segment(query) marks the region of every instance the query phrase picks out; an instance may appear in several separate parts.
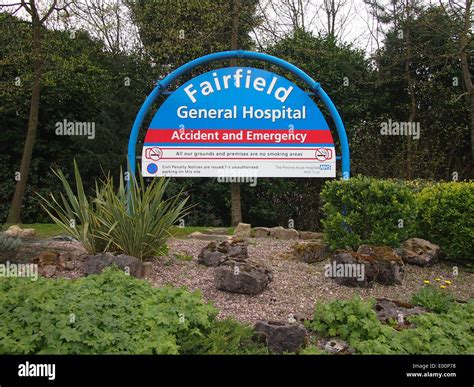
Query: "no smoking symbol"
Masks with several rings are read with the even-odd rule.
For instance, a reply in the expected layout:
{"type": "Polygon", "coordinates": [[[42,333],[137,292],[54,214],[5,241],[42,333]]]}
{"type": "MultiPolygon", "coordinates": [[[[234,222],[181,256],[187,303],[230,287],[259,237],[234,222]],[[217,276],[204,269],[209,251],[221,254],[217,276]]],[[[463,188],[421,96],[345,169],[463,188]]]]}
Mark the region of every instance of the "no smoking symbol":
{"type": "Polygon", "coordinates": [[[325,161],[331,158],[332,157],[332,153],[331,149],[323,148],[318,148],[317,150],[316,148],[315,156],[318,161],[325,161]]]}
{"type": "Polygon", "coordinates": [[[145,157],[154,161],[157,161],[161,159],[162,157],[162,152],[160,148],[156,147],[152,148],[147,148],[145,152],[145,157]]]}

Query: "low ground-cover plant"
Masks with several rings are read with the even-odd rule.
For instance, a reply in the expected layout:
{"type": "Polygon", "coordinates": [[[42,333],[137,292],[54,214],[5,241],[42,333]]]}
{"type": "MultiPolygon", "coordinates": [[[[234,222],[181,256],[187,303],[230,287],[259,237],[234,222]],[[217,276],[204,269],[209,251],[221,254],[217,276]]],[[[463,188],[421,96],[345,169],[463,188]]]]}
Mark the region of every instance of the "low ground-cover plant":
{"type": "Polygon", "coordinates": [[[447,183],[440,183],[429,186],[420,191],[417,195],[418,209],[418,222],[421,236],[434,242],[440,245],[442,251],[446,253],[449,258],[474,260],[474,182],[451,182],[447,183]]]}
{"type": "Polygon", "coordinates": [[[416,203],[413,189],[405,184],[394,180],[383,180],[360,176],[345,180],[334,180],[326,182],[321,195],[324,203],[323,207],[324,217],[323,224],[328,244],[332,249],[351,248],[355,250],[362,244],[378,244],[396,247],[404,240],[414,236],[416,229],[416,203]]]}
{"type": "Polygon", "coordinates": [[[451,308],[454,298],[450,292],[446,289],[440,289],[431,285],[426,285],[412,295],[411,299],[411,303],[427,308],[434,312],[438,313],[447,312],[451,308]]]}
{"type": "Polygon", "coordinates": [[[365,301],[356,298],[348,301],[335,301],[324,304],[317,304],[313,320],[307,323],[307,327],[319,335],[327,337],[333,337],[337,336],[345,340],[355,349],[357,353],[374,354],[474,354],[474,301],[465,304],[452,303],[448,310],[442,313],[427,313],[407,318],[410,323],[414,324],[415,328],[397,330],[389,325],[382,324],[378,319],[373,308],[374,300],[365,301]]]}
{"type": "Polygon", "coordinates": [[[52,193],[47,197],[40,196],[42,206],[54,222],[61,228],[63,232],[74,237],[83,243],[85,247],[91,254],[108,251],[119,252],[142,259],[147,259],[163,253],[172,227],[178,220],[185,216],[190,207],[186,205],[188,198],[183,198],[181,194],[165,199],[165,194],[169,181],[163,178],[153,180],[148,185],[141,176],[137,179],[131,176],[130,190],[127,190],[122,173],[116,188],[112,177],[108,176],[102,182],[96,182],[95,196],[91,198],[87,197],[83,187],[82,179],[76,163],[74,163],[74,171],[76,190],[72,188],[64,174],[59,170],[53,171],[63,184],[64,194],[60,193],[58,197],[52,193]]]}
{"type": "Polygon", "coordinates": [[[216,321],[217,310],[211,305],[203,301],[201,295],[196,292],[191,293],[182,288],[154,288],[148,283],[126,275],[116,268],[108,268],[101,274],[74,280],[60,279],[56,280],[40,279],[36,282],[23,278],[0,278],[0,354],[168,354],[191,353],[265,353],[265,348],[251,339],[251,329],[238,323],[230,321],[216,321]]]}

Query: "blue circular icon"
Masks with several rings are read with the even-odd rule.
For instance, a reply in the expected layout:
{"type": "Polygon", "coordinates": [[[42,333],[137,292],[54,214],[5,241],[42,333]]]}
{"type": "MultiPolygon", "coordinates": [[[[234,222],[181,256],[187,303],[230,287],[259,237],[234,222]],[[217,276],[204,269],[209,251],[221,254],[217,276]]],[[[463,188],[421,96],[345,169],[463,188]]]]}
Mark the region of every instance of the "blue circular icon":
{"type": "Polygon", "coordinates": [[[147,169],[148,173],[153,174],[155,174],[157,172],[158,168],[156,164],[152,163],[150,163],[149,165],[148,163],[147,169]]]}

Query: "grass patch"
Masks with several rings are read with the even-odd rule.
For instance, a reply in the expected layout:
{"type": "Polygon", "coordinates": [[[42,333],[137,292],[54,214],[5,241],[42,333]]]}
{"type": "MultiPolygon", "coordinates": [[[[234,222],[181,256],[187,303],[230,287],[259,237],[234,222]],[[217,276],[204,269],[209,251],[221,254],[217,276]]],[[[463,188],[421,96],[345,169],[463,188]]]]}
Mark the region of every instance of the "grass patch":
{"type": "MultiPolygon", "coordinates": [[[[203,232],[203,231],[208,229],[212,229],[214,227],[197,226],[183,227],[173,226],[171,230],[172,235],[177,238],[182,238],[186,237],[190,234],[197,231],[199,232],[203,232]]],[[[227,235],[232,235],[234,232],[234,227],[227,227],[227,235]]]]}
{"type": "MultiPolygon", "coordinates": [[[[31,228],[35,229],[38,238],[47,238],[59,235],[64,235],[60,227],[55,224],[51,223],[34,223],[32,224],[20,224],[19,226],[22,228],[31,228]]],[[[9,226],[4,224],[1,228],[4,230],[8,229],[9,226]]]]}
{"type": "MultiPolygon", "coordinates": [[[[38,238],[49,238],[55,236],[64,234],[59,226],[53,223],[35,223],[31,224],[20,224],[20,228],[35,228],[38,238]]],[[[185,238],[190,234],[196,231],[202,232],[207,229],[212,229],[212,227],[197,226],[185,227],[182,228],[177,226],[172,226],[171,231],[172,235],[177,238],[185,238]]],[[[234,227],[227,227],[227,235],[232,235],[234,231],[234,227]]],[[[2,225],[1,229],[6,230],[9,226],[2,225]]]]}

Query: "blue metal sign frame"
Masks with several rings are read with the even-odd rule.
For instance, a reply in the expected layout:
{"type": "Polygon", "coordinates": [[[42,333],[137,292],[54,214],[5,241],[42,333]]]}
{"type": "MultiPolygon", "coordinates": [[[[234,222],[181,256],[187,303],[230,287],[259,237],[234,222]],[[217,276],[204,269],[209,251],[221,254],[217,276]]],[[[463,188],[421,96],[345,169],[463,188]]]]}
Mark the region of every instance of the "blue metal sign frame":
{"type": "MultiPolygon", "coordinates": [[[[292,73],[307,84],[312,91],[320,98],[328,109],[333,120],[336,126],[341,147],[342,179],[346,180],[350,178],[350,154],[348,141],[345,128],[342,120],[335,105],[319,83],[314,80],[302,70],[288,62],[276,57],[267,54],[240,50],[215,53],[203,56],[187,63],[172,72],[162,80],[158,82],[156,86],[146,99],[140,109],[135,119],[129,139],[128,148],[128,165],[129,173],[135,176],[136,172],[136,145],[140,129],[143,123],[145,117],[153,103],[161,94],[169,94],[166,90],[169,85],[176,79],[182,75],[201,65],[211,62],[235,58],[264,61],[278,66],[292,73]]],[[[130,178],[127,183],[130,184],[130,178]]]]}

